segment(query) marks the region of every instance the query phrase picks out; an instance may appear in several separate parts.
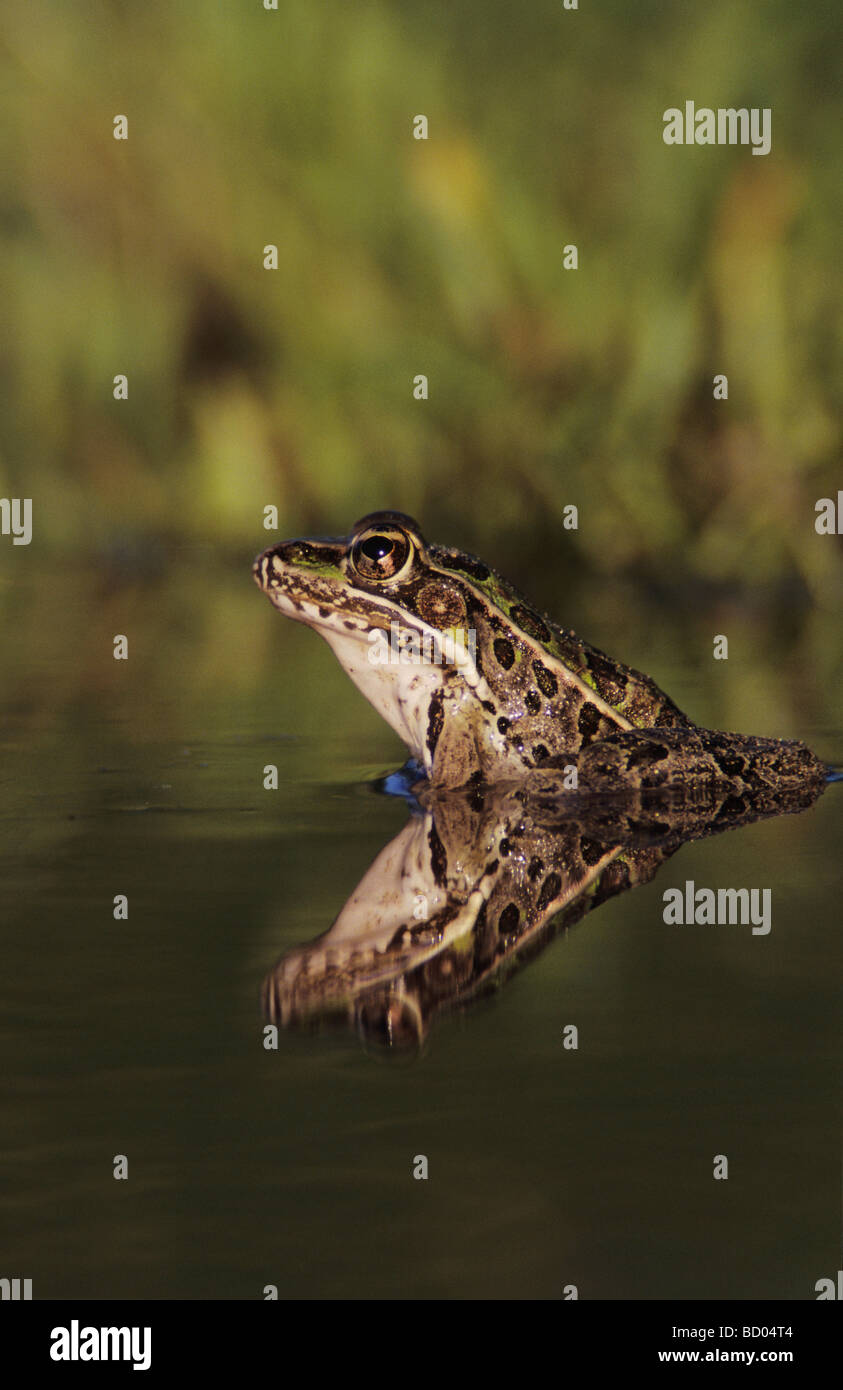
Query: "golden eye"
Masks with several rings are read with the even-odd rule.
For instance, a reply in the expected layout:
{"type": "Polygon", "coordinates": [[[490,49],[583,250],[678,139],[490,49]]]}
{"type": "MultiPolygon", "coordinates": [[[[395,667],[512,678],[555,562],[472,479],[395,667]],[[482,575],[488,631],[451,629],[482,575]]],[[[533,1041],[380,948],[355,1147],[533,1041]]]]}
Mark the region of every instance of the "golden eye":
{"type": "Polygon", "coordinates": [[[411,554],[411,545],[405,534],[396,530],[375,530],[365,533],[356,539],[351,549],[351,563],[361,577],[371,581],[385,581],[397,577],[407,565],[411,554]]]}

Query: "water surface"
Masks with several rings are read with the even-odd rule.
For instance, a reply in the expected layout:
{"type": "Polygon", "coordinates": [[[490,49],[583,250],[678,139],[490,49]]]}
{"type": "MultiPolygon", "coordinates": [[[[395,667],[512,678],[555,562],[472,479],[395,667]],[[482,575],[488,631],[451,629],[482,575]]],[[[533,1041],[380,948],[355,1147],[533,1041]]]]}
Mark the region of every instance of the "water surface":
{"type": "MultiPolygon", "coordinates": [[[[212,608],[186,575],[150,599],[130,589],[109,598],[86,573],[69,579],[61,615],[38,575],[7,595],[4,623],[16,657],[3,674],[3,965],[0,987],[4,1068],[2,1213],[4,1273],[33,1278],[35,1297],[259,1298],[268,1283],[283,1297],[557,1297],[571,1283],[583,1298],[807,1298],[839,1265],[840,841],[843,788],[832,786],[813,809],[684,846],[648,885],[604,903],[488,999],[436,1022],[420,1057],[391,1059],[344,1028],[281,1034],[277,1051],[264,1050],[260,984],[283,951],[326,930],[376,855],[406,821],[406,805],[374,791],[373,780],[402,762],[403,750],[313,636],[272,615],[238,574],[222,581],[212,608]],[[774,925],[766,938],[739,926],[668,928],[662,920],[663,892],[692,878],[699,886],[771,887],[774,925]],[[112,633],[130,634],[130,662],[112,661],[112,633]],[[728,1155],[729,1181],[712,1180],[714,1155],[728,1155]],[[114,1155],[128,1156],[129,1181],[112,1180],[114,1155]],[[129,897],[128,921],[113,920],[114,894],[129,897]],[[278,765],[280,789],[263,790],[263,768],[278,765]],[[568,1023],[579,1028],[578,1051],[561,1046],[568,1023]],[[418,1154],[430,1162],[426,1183],[411,1176],[418,1154]]],[[[776,685],[760,686],[759,666],[712,676],[675,613],[648,627],[620,613],[584,634],[627,658],[653,672],[695,719],[724,725],[723,708],[736,708],[747,731],[801,736],[830,759],[843,751],[833,719],[798,700],[784,640],[776,685]]]]}

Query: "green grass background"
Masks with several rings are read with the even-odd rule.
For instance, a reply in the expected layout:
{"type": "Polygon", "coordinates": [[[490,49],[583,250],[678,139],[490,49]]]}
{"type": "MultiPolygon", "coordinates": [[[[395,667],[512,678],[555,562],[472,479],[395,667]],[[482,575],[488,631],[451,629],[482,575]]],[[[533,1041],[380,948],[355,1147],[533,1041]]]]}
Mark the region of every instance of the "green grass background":
{"type": "Polygon", "coordinates": [[[680,600],[686,614],[742,603],[750,629],[781,637],[828,682],[839,677],[840,540],[815,535],[815,502],[840,487],[842,102],[836,64],[843,24],[837,4],[778,0],[563,5],[326,0],[265,11],[261,2],[31,3],[5,6],[0,23],[0,298],[0,495],[33,497],[35,537],[28,562],[5,539],[0,547],[0,593],[48,557],[93,568],[102,594],[204,565],[204,595],[219,566],[241,567],[272,538],[261,526],[265,505],[279,507],[278,535],[345,532],[368,509],[394,506],[418,515],[429,537],[483,553],[565,621],[568,586],[583,583],[613,611],[680,600]],[[662,112],[684,103],[772,107],[772,153],[761,158],[740,147],[666,147],[662,112]],[[579,506],[579,531],[562,530],[563,507],[579,506]],[[416,373],[430,377],[429,401],[412,399],[416,373]],[[429,141],[412,139],[412,117],[428,116],[429,141]],[[713,400],[715,374],[729,376],[729,401],[713,400]],[[129,117],[129,141],[112,139],[115,114],[129,117]],[[113,400],[112,378],[128,375],[129,400],[113,400]],[[563,269],[562,247],[578,245],[579,269],[563,269]],[[278,271],[263,269],[263,247],[279,246],[278,271]]]}

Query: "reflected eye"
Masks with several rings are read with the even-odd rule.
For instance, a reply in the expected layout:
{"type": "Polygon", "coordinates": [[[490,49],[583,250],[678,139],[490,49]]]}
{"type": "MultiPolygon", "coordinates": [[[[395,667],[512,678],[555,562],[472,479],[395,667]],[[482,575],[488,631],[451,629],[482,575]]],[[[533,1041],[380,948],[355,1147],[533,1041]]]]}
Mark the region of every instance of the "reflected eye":
{"type": "Polygon", "coordinates": [[[399,530],[383,529],[363,533],[354,543],[351,553],[351,563],[362,577],[371,580],[388,580],[396,577],[408,564],[411,552],[410,542],[405,534],[399,530]]]}

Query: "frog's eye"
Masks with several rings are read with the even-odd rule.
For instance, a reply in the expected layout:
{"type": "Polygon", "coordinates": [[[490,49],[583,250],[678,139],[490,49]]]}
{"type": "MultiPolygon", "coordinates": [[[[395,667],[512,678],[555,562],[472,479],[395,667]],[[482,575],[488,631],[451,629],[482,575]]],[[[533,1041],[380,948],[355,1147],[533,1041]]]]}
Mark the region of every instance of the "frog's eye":
{"type": "Polygon", "coordinates": [[[353,544],[350,557],[352,566],[362,578],[375,581],[395,579],[408,569],[411,561],[412,548],[407,535],[398,529],[380,528],[362,533],[353,544]]]}

